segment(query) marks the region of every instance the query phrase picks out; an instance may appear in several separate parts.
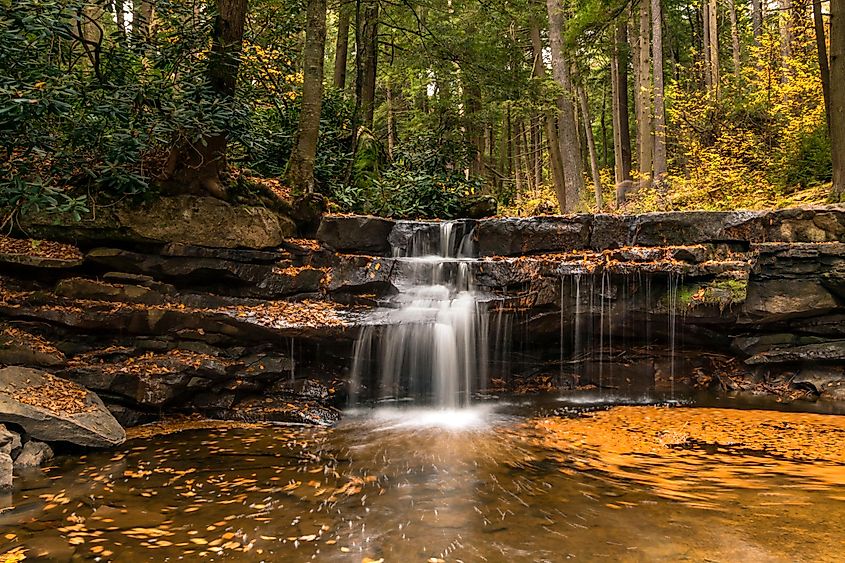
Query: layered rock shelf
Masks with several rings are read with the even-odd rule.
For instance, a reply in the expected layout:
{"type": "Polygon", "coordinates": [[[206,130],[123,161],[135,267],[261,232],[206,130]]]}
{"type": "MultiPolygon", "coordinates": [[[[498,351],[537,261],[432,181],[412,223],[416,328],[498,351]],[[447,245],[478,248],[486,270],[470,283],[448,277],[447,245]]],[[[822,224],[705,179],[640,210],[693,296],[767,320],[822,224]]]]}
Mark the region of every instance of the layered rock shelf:
{"type": "MultiPolygon", "coordinates": [[[[95,391],[124,426],[145,422],[169,413],[194,413],[243,420],[326,423],[336,420],[345,401],[352,346],[361,326],[380,324],[379,311],[409,276],[402,249],[422,240],[436,244],[437,223],[354,216],[324,216],[315,238],[291,238],[291,228],[270,217],[249,225],[244,241],[190,227],[209,220],[198,214],[172,211],[180,205],[200,209],[218,204],[190,201],[160,203],[161,221],[154,232],[134,229],[131,216],[81,224],[74,229],[52,230],[46,222],[31,221],[39,235],[61,239],[63,244],[7,239],[0,246],[0,365],[38,368],[95,391]],[[163,224],[171,210],[179,225],[163,224]]],[[[479,258],[467,263],[491,317],[491,327],[508,326],[508,331],[491,335],[531,359],[494,375],[494,384],[506,389],[521,373],[564,373],[560,357],[573,351],[574,334],[588,336],[604,362],[617,360],[607,350],[678,349],[705,351],[749,380],[771,386],[783,381],[816,397],[845,399],[845,209],[838,206],[766,212],[706,213],[662,213],[637,216],[590,215],[457,221],[479,258]]],[[[224,209],[217,209],[220,220],[237,221],[265,212],[224,209]]],[[[680,363],[680,376],[701,383],[701,368],[680,363]]],[[[725,378],[710,377],[705,384],[724,385],[725,378]]]]}

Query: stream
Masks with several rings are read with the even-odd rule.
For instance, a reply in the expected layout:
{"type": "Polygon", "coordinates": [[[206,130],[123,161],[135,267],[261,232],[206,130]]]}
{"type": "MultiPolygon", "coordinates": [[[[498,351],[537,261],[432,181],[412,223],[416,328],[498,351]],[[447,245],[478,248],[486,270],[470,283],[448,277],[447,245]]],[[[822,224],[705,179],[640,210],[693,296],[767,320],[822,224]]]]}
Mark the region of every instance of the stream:
{"type": "Polygon", "coordinates": [[[51,560],[174,561],[192,559],[258,561],[545,561],[582,560],[653,561],[660,560],[835,561],[845,543],[845,463],[845,416],[760,409],[779,407],[725,399],[657,404],[589,393],[568,396],[505,400],[462,409],[390,408],[352,410],[336,428],[254,425],[194,420],[138,428],[120,449],[77,457],[63,456],[51,467],[22,476],[0,515],[0,554],[14,548],[51,560]]]}

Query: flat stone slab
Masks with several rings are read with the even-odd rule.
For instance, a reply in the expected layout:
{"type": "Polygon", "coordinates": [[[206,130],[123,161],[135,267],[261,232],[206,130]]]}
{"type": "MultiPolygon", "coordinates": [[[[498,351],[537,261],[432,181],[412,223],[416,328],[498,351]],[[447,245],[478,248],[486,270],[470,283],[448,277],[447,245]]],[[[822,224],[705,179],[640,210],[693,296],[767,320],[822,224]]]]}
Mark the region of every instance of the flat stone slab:
{"type": "Polygon", "coordinates": [[[97,395],[74,383],[39,370],[16,367],[11,367],[0,370],[0,421],[13,423],[20,426],[32,437],[38,440],[50,442],[66,442],[89,447],[109,447],[121,444],[125,439],[125,431],[111,414],[97,395]]]}

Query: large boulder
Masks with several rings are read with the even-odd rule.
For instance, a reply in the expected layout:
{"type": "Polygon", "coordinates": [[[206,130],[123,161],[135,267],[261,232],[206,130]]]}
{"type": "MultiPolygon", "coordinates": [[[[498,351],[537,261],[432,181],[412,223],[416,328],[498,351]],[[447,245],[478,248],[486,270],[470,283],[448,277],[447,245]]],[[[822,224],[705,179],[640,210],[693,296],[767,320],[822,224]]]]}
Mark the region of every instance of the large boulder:
{"type": "Polygon", "coordinates": [[[215,198],[183,195],[156,199],[142,205],[127,203],[110,208],[101,208],[80,218],[65,214],[25,214],[20,221],[21,233],[46,239],[78,243],[88,246],[119,241],[135,243],[178,243],[216,248],[246,248],[251,249],[274,248],[280,246],[285,238],[294,234],[296,226],[290,219],[267,208],[233,205],[215,198]]]}
{"type": "Polygon", "coordinates": [[[480,256],[516,256],[554,252],[564,252],[589,248],[591,216],[582,215],[580,216],[549,216],[530,218],[507,218],[482,220],[478,222],[476,231],[480,256]]]}
{"type": "Polygon", "coordinates": [[[12,326],[6,326],[0,325],[0,364],[13,365],[21,365],[45,367],[53,367],[62,365],[66,362],[64,354],[42,338],[24,331],[12,326]]]}
{"type": "Polygon", "coordinates": [[[837,300],[823,285],[811,279],[783,279],[763,280],[757,279],[749,282],[744,307],[744,311],[751,320],[767,322],[821,315],[835,310],[838,306],[837,300]]]}
{"type": "Polygon", "coordinates": [[[292,221],[262,207],[233,206],[218,198],[183,196],[161,198],[143,206],[121,208],[118,212],[119,221],[141,239],[165,243],[178,243],[216,248],[249,248],[253,249],[272,248],[280,246],[285,238],[295,233],[295,226],[292,221]]]}
{"type": "Polygon", "coordinates": [[[61,441],[89,447],[108,447],[120,444],[126,439],[124,430],[109,412],[97,395],[69,381],[35,369],[10,367],[0,370],[0,420],[16,424],[24,429],[33,438],[44,441],[61,441]]]}
{"type": "Polygon", "coordinates": [[[395,223],[393,220],[372,216],[324,216],[321,222],[316,236],[319,241],[335,250],[342,252],[388,256],[392,250],[389,241],[390,235],[395,223]]]}

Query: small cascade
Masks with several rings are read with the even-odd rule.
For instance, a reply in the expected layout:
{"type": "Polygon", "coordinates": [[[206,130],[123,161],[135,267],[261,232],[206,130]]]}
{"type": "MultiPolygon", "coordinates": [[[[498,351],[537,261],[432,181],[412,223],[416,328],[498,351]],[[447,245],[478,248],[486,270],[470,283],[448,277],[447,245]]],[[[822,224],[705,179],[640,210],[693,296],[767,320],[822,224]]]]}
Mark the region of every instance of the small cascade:
{"type": "Polygon", "coordinates": [[[486,310],[474,289],[472,266],[475,259],[472,239],[463,222],[441,222],[434,233],[430,224],[414,233],[405,249],[394,247],[394,253],[400,273],[399,293],[388,303],[390,308],[382,325],[364,328],[355,346],[352,373],[352,404],[361,401],[360,391],[367,388],[371,399],[396,401],[407,400],[431,404],[443,408],[457,408],[467,405],[474,391],[486,385],[486,370],[489,359],[487,342],[488,324],[486,310]]]}

